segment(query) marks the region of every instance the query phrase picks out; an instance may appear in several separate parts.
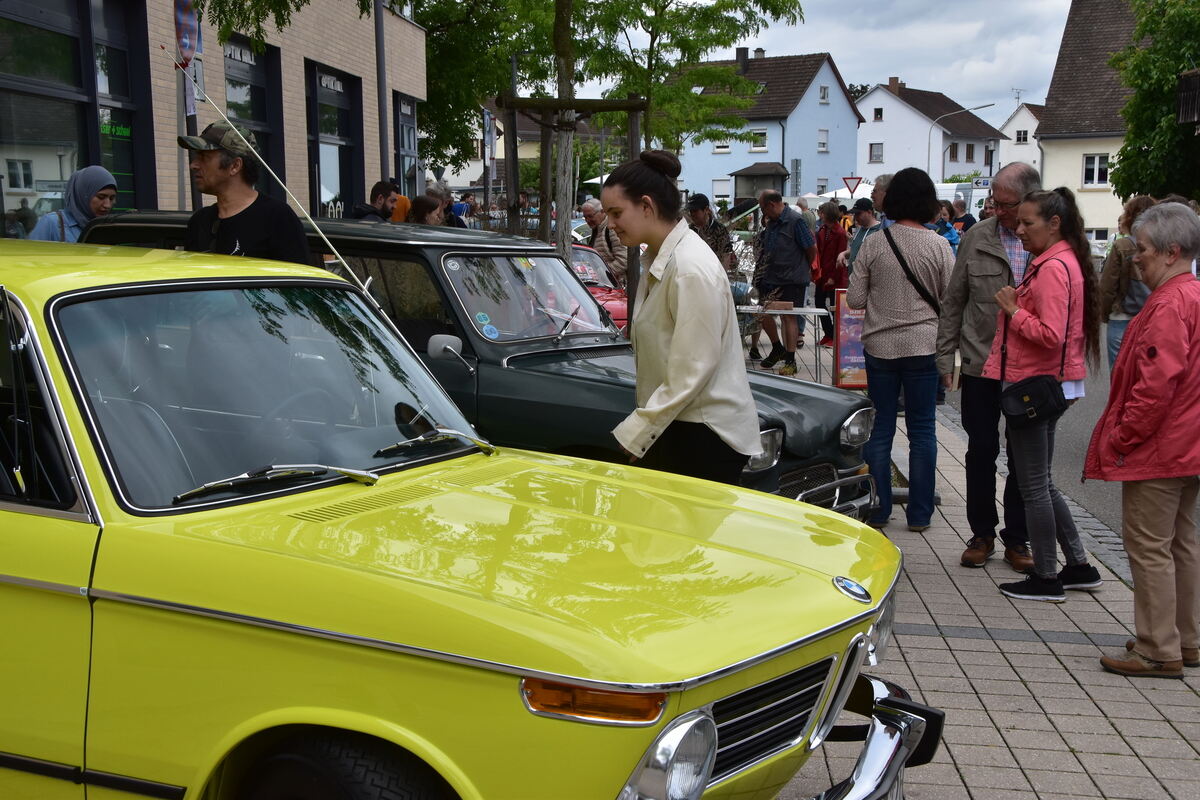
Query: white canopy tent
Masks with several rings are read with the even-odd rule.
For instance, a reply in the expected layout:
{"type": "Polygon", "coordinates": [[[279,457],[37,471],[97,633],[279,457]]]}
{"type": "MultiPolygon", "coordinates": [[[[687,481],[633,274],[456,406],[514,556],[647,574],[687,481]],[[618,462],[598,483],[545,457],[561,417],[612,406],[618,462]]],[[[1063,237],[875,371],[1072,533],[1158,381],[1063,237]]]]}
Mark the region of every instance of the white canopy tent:
{"type": "Polygon", "coordinates": [[[844,186],[833,191],[820,195],[820,197],[832,200],[844,201],[847,200],[855,200],[861,198],[869,198],[873,189],[873,184],[862,181],[858,186],[852,195],[844,186]]]}
{"type": "Polygon", "coordinates": [[[581,180],[581,184],[596,184],[601,185],[609,176],[608,174],[604,174],[594,178],[582,181],[581,180]]]}

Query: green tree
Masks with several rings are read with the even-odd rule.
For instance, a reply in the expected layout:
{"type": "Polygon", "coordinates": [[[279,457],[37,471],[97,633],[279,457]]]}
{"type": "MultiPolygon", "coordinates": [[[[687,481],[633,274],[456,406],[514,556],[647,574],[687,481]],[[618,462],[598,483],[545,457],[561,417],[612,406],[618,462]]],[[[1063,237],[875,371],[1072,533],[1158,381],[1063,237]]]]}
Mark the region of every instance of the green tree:
{"type": "Polygon", "coordinates": [[[943,182],[948,183],[967,183],[971,182],[976,178],[981,177],[982,174],[980,170],[976,170],[972,172],[957,174],[944,178],[943,182]]]}
{"type": "Polygon", "coordinates": [[[1176,123],[1176,88],[1179,74],[1195,67],[1200,60],[1200,3],[1195,0],[1130,0],[1136,23],[1132,44],[1115,54],[1109,62],[1134,93],[1122,111],[1127,126],[1125,141],[1110,169],[1109,179],[1117,194],[1124,199],[1136,194],[1160,195],[1175,192],[1192,197],[1200,196],[1200,137],[1195,135],[1195,125],[1176,123]]]}
{"type": "Polygon", "coordinates": [[[745,121],[724,115],[752,104],[747,98],[758,88],[736,74],[736,69],[698,66],[714,51],[756,36],[769,23],[796,24],[804,19],[799,0],[648,0],[638,3],[588,3],[580,7],[575,26],[582,44],[577,54],[582,70],[589,78],[613,81],[614,87],[605,94],[619,98],[631,93],[647,98],[648,106],[641,135],[647,148],[657,139],[667,148],[678,148],[691,136],[699,140],[729,138],[745,121]]]}
{"type": "Polygon", "coordinates": [[[872,86],[868,84],[849,84],[847,87],[850,97],[855,102],[868,92],[869,92],[872,86]]]}

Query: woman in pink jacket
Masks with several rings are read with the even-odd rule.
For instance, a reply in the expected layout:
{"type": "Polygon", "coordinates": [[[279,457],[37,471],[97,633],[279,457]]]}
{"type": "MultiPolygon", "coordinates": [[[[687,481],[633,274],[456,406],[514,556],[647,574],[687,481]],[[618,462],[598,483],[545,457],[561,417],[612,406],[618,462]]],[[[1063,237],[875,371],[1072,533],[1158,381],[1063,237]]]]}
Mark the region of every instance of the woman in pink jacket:
{"type": "Polygon", "coordinates": [[[1114,368],[1107,406],[1094,431],[1085,462],[1085,477],[1122,481],[1123,537],[1134,580],[1136,638],[1129,641],[1120,656],[1100,658],[1104,670],[1133,677],[1183,678],[1182,666],[1200,667],[1200,543],[1197,539],[1195,516],[1200,486],[1200,299],[1200,283],[1191,274],[1191,260],[1200,254],[1200,222],[1190,208],[1178,203],[1164,203],[1145,210],[1132,226],[1137,249],[1133,259],[1152,291],[1141,311],[1130,321],[1114,368]]]}
{"type": "MultiPolygon", "coordinates": [[[[1093,364],[1099,359],[1098,290],[1082,219],[1070,190],[1061,187],[1055,190],[1030,192],[1020,205],[1017,235],[1033,257],[1018,287],[1003,287],[995,296],[1000,309],[996,333],[982,377],[1000,380],[1004,386],[1036,375],[1055,375],[1061,383],[1065,398],[1070,402],[1084,396],[1085,351],[1093,364]]],[[[1051,468],[1057,419],[1048,419],[1023,427],[1007,425],[1013,468],[1023,500],[1034,566],[1023,581],[1000,585],[1001,592],[1012,598],[1064,603],[1064,589],[1096,589],[1102,584],[1099,573],[1088,562],[1071,514],[1061,493],[1052,483],[1051,468]],[[1067,566],[1058,572],[1056,541],[1063,551],[1067,566]]]]}

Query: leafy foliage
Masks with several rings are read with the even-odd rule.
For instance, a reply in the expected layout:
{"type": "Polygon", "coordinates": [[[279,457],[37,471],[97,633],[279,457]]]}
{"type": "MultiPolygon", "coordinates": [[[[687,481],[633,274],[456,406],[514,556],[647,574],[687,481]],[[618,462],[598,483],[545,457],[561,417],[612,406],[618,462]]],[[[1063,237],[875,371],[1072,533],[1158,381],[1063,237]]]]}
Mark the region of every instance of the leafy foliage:
{"type": "MultiPolygon", "coordinates": [[[[265,24],[269,18],[273,22],[276,29],[281,30],[290,25],[293,14],[308,5],[311,0],[202,0],[193,0],[193,4],[199,14],[217,25],[221,42],[226,41],[234,32],[246,35],[257,44],[261,44],[265,38],[265,24]]],[[[355,0],[360,16],[370,15],[373,0],[355,0]]]]}
{"type": "Polygon", "coordinates": [[[747,98],[756,87],[736,74],[734,68],[699,67],[700,63],[715,50],[732,46],[757,34],[770,22],[799,23],[803,18],[799,0],[648,0],[638,3],[591,3],[581,6],[575,25],[588,45],[579,49],[578,56],[584,72],[589,78],[613,80],[614,86],[606,95],[620,98],[632,93],[645,97],[649,105],[641,133],[647,148],[657,139],[667,148],[678,148],[689,136],[706,139],[732,138],[732,132],[743,125],[745,120],[721,119],[723,114],[753,105],[747,98]],[[710,91],[697,94],[692,88],[699,86],[710,91]]]}
{"type": "Polygon", "coordinates": [[[982,176],[981,170],[976,170],[969,173],[963,173],[952,175],[943,179],[943,182],[948,183],[968,183],[973,181],[974,179],[982,176]]]}
{"type": "Polygon", "coordinates": [[[1144,193],[1160,196],[1174,191],[1190,197],[1200,196],[1200,136],[1195,135],[1195,125],[1176,123],[1176,89],[1179,74],[1200,64],[1200,9],[1196,0],[1130,0],[1136,23],[1132,44],[1113,56],[1110,63],[1134,92],[1122,112],[1127,124],[1125,141],[1109,174],[1110,183],[1122,199],[1144,193]]]}
{"type": "Polygon", "coordinates": [[[873,87],[868,84],[848,84],[847,89],[851,98],[855,102],[867,93],[873,87]]]}

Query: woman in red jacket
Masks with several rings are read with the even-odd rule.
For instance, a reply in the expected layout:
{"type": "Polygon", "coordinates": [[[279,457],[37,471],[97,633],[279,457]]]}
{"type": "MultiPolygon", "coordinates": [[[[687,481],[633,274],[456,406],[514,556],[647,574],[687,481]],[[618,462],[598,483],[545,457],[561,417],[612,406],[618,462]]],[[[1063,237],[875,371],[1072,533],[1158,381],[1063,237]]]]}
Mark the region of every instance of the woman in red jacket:
{"type": "MultiPolygon", "coordinates": [[[[823,223],[817,231],[816,240],[818,251],[819,268],[814,271],[814,303],[817,308],[829,310],[834,301],[837,289],[847,287],[847,272],[844,262],[840,267],[837,262],[837,256],[848,249],[848,239],[845,229],[841,223],[842,214],[837,204],[831,201],[820,205],[819,212],[823,223]]],[[[821,317],[821,323],[824,334],[818,345],[831,347],[833,342],[833,326],[831,317],[821,317]]]]}
{"type": "MultiPolygon", "coordinates": [[[[1019,286],[1003,288],[995,295],[1001,310],[991,350],[982,377],[1000,380],[1004,386],[1037,375],[1056,375],[1068,402],[1084,396],[1085,351],[1093,364],[1098,360],[1098,290],[1082,220],[1070,189],[1030,192],[1020,205],[1017,232],[1026,250],[1034,256],[1019,286]]],[[[1024,581],[1000,585],[1001,592],[1009,597],[1054,602],[1065,602],[1064,589],[1094,589],[1102,585],[1099,573],[1089,564],[1070,511],[1051,478],[1056,418],[1021,427],[1007,425],[1013,468],[1023,500],[1034,566],[1024,581]],[[1058,572],[1056,541],[1063,551],[1067,566],[1058,572]]]]}
{"type": "Polygon", "coordinates": [[[1190,208],[1179,203],[1164,203],[1145,210],[1132,225],[1137,248],[1133,259],[1152,291],[1141,311],[1129,323],[1114,369],[1107,405],[1094,431],[1085,462],[1085,477],[1122,481],[1123,537],[1135,584],[1134,620],[1137,634],[1118,657],[1101,657],[1103,669],[1130,677],[1183,678],[1182,666],[1200,667],[1200,542],[1197,538],[1195,516],[1200,483],[1200,357],[1200,283],[1191,275],[1191,262],[1200,252],[1200,222],[1190,208]]]}

